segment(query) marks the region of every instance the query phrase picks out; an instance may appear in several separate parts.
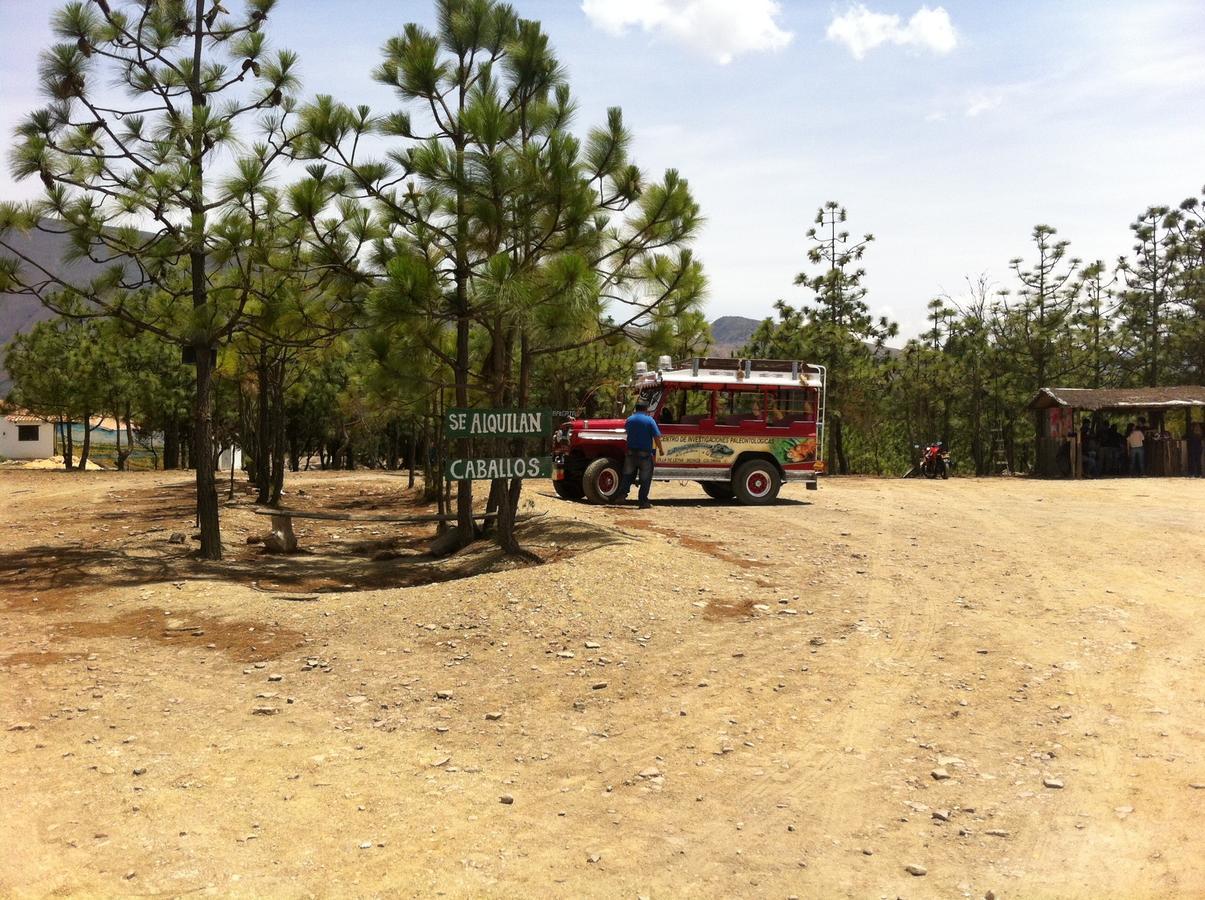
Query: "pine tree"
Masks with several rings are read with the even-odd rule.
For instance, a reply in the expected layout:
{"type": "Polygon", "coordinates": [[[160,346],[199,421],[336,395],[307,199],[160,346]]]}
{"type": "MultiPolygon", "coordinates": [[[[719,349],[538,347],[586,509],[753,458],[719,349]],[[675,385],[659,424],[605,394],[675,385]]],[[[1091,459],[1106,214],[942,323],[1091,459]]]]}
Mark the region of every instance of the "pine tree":
{"type": "Polygon", "coordinates": [[[296,88],[296,55],[283,50],[270,55],[263,27],[275,0],[246,0],[239,15],[231,15],[217,0],[171,0],[87,3],[76,0],[61,7],[52,20],[58,42],[42,54],[39,75],[49,105],[31,114],[20,127],[11,167],[17,179],[37,177],[45,184],[45,200],[27,205],[0,204],[0,287],[34,293],[59,312],[115,317],[189,351],[195,361],[196,382],[192,415],[198,517],[203,558],[220,560],[222,553],[212,449],[215,348],[237,328],[250,290],[245,276],[250,258],[267,254],[275,236],[266,230],[253,202],[273,171],[288,158],[293,137],[290,92],[296,88]],[[71,283],[26,257],[6,234],[15,229],[42,229],[69,235],[75,253],[105,267],[104,274],[88,283],[71,283]],[[246,136],[240,126],[258,116],[260,134],[230,180],[215,173],[218,155],[239,151],[246,136]]]}
{"type": "Polygon", "coordinates": [[[881,352],[885,340],[897,333],[897,327],[882,317],[875,320],[864,300],[866,291],[861,282],[866,270],[856,266],[874,237],[870,233],[854,240],[846,229],[847,210],[834,201],[828,201],[818,209],[814,224],[807,234],[812,244],[808,252],[809,262],[823,269],[816,274],[799,273],[795,283],[808,287],[816,297],[804,310],[808,320],[806,341],[816,361],[826,366],[828,374],[827,393],[829,459],[835,460],[837,473],[848,474],[849,466],[843,439],[843,400],[850,381],[858,377],[858,368],[865,370],[875,352],[881,352]]]}
{"type": "Polygon", "coordinates": [[[1122,260],[1121,267],[1126,283],[1121,306],[1125,334],[1136,379],[1147,386],[1157,386],[1165,372],[1167,349],[1166,343],[1172,300],[1169,288],[1172,275],[1172,266],[1169,256],[1173,249],[1174,233],[1171,228],[1170,209],[1165,206],[1153,206],[1148,208],[1130,227],[1135,239],[1133,260],[1122,260]]]}

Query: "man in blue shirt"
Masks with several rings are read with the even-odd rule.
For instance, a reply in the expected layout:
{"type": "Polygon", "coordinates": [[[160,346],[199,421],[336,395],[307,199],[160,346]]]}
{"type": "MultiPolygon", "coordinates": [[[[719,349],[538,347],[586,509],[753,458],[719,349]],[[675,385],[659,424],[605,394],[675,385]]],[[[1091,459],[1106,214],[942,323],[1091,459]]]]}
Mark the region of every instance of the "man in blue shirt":
{"type": "Polygon", "coordinates": [[[626,452],[621,483],[614,497],[615,502],[624,502],[634,480],[639,474],[640,484],[638,495],[640,509],[651,508],[649,497],[655,462],[654,447],[657,453],[664,453],[658,424],[648,413],[648,402],[638,401],[635,406],[635,413],[625,421],[626,441],[626,452]]]}

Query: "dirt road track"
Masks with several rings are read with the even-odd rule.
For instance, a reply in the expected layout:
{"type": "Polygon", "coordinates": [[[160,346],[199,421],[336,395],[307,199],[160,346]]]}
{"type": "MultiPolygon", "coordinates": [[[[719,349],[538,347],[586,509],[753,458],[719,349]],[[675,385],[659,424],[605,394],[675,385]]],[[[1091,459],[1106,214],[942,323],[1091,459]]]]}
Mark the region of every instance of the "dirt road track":
{"type": "MultiPolygon", "coordinates": [[[[529,492],[550,525],[529,538],[552,563],[420,587],[322,593],[312,602],[291,602],[237,580],[161,562],[170,530],[190,530],[186,504],[134,502],[178,493],[184,476],[0,472],[0,491],[27,490],[0,515],[0,845],[0,895],[473,896],[984,897],[1202,897],[1205,885],[1205,747],[1205,483],[1180,480],[1095,482],[829,480],[816,494],[791,488],[783,505],[755,510],[706,501],[696,486],[659,486],[652,512],[564,503],[539,485],[529,492]]],[[[393,487],[382,475],[309,473],[290,483],[311,491],[393,487]]],[[[264,524],[238,509],[225,517],[232,546],[264,524]]],[[[349,584],[389,564],[347,558],[349,584]]],[[[311,530],[312,547],[336,539],[311,530]]]]}

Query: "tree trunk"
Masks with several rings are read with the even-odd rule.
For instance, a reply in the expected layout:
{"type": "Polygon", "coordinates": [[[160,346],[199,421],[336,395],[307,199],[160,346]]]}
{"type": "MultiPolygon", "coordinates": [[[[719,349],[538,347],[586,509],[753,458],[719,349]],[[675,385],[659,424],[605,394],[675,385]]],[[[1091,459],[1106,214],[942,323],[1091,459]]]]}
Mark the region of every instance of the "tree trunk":
{"type": "MultiPolygon", "coordinates": [[[[219,513],[215,471],[212,461],[213,371],[210,346],[196,346],[196,387],[193,416],[193,461],[195,468],[197,520],[201,534],[200,554],[203,559],[220,560],[222,556],[219,513]]],[[[193,269],[194,293],[200,286],[203,291],[203,255],[193,254],[193,269]]]]}
{"type": "Polygon", "coordinates": [[[254,456],[253,461],[254,482],[257,489],[256,504],[271,504],[270,448],[272,431],[270,422],[272,402],[270,395],[269,374],[265,351],[261,350],[256,369],[257,399],[256,422],[253,447],[254,456]]]}
{"type": "Polygon", "coordinates": [[[830,416],[830,442],[835,463],[838,474],[845,475],[849,473],[848,463],[843,444],[841,416],[833,412],[830,416]]]}
{"type": "MultiPolygon", "coordinates": [[[[213,336],[192,339],[196,355],[196,389],[193,412],[193,438],[196,492],[196,517],[201,536],[200,557],[209,560],[221,560],[222,551],[215,471],[212,461],[213,429],[213,367],[210,355],[214,348],[213,336]]],[[[192,304],[196,320],[204,323],[208,317],[203,313],[208,304],[206,277],[207,255],[205,245],[206,219],[203,176],[204,130],[206,98],[201,89],[204,30],[204,0],[195,0],[193,55],[189,86],[193,121],[189,150],[191,177],[188,193],[190,211],[191,245],[189,254],[192,304]]]]}
{"type": "MultiPolygon", "coordinates": [[[[455,383],[454,392],[456,405],[461,408],[469,407],[468,389],[471,363],[469,302],[468,293],[469,268],[467,250],[469,235],[464,183],[465,176],[464,139],[458,136],[455,140],[456,212],[455,268],[456,326],[456,347],[454,371],[455,383]]],[[[457,481],[457,524],[460,546],[464,547],[474,540],[472,481],[467,479],[457,481]]],[[[460,104],[463,113],[465,91],[462,85],[460,104]]],[[[460,442],[463,447],[469,447],[469,441],[465,439],[460,442]]],[[[441,457],[437,464],[442,467],[445,458],[441,457]]],[[[437,426],[442,430],[444,422],[440,421],[437,426]]]]}
{"type": "Polygon", "coordinates": [[[125,471],[125,457],[122,453],[121,430],[121,425],[118,419],[119,414],[115,409],[114,413],[116,426],[115,431],[115,463],[118,471],[125,471]]]}
{"type": "Polygon", "coordinates": [[[163,467],[165,471],[178,469],[180,465],[179,451],[180,441],[179,426],[177,421],[173,420],[165,427],[163,443],[163,467]]]}
{"type": "Polygon", "coordinates": [[[282,495],[285,469],[285,432],[284,389],[284,361],[279,361],[275,364],[271,387],[272,401],[272,424],[270,469],[271,479],[269,505],[276,507],[280,505],[282,495]]]}
{"type": "MultiPolygon", "coordinates": [[[[130,403],[127,401],[124,414],[124,424],[127,440],[126,444],[127,448],[126,455],[122,460],[123,468],[128,468],[126,462],[133,453],[134,445],[133,431],[132,428],[130,403]]],[[[119,421],[118,427],[120,433],[121,424],[119,421]]]]}
{"type": "Polygon", "coordinates": [[[410,433],[408,460],[409,473],[408,474],[408,489],[413,489],[415,484],[415,459],[417,447],[416,446],[416,430],[412,425],[410,433]]]}
{"type": "MultiPolygon", "coordinates": [[[[523,482],[521,478],[512,478],[503,490],[499,506],[498,529],[498,542],[501,549],[509,555],[532,556],[522,549],[515,535],[517,512],[521,495],[523,482]]],[[[525,407],[529,399],[532,362],[530,346],[526,330],[520,332],[519,365],[519,379],[517,395],[517,403],[520,408],[525,407]]],[[[514,446],[514,452],[523,453],[523,439],[517,439],[514,446]]]]}
{"type": "Polygon", "coordinates": [[[64,433],[64,464],[67,471],[73,470],[74,466],[74,449],[73,422],[69,420],[65,422],[64,433]]]}
{"type": "Polygon", "coordinates": [[[85,429],[80,459],[77,467],[78,471],[86,471],[89,456],[91,443],[91,423],[90,425],[91,414],[91,410],[85,410],[83,417],[85,429]]]}
{"type": "Polygon", "coordinates": [[[387,426],[386,435],[386,468],[391,471],[396,471],[399,467],[399,438],[397,422],[392,420],[387,426]]]}

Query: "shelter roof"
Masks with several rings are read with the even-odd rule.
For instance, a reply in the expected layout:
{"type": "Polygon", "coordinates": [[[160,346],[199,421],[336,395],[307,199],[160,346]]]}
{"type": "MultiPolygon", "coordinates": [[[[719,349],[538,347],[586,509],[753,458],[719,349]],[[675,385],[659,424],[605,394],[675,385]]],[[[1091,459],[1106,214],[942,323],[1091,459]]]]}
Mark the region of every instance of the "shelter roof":
{"type": "Polygon", "coordinates": [[[41,416],[34,415],[26,409],[0,401],[0,417],[13,424],[23,425],[28,424],[48,424],[49,420],[41,416]]]}
{"type": "Polygon", "coordinates": [[[1173,409],[1191,407],[1205,407],[1205,386],[1194,385],[1179,386],[1105,389],[1047,387],[1040,390],[1028,406],[1032,409],[1042,409],[1062,407],[1091,411],[1131,409],[1173,409]]]}

